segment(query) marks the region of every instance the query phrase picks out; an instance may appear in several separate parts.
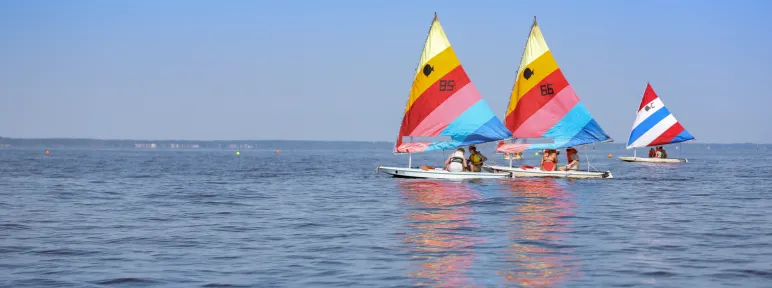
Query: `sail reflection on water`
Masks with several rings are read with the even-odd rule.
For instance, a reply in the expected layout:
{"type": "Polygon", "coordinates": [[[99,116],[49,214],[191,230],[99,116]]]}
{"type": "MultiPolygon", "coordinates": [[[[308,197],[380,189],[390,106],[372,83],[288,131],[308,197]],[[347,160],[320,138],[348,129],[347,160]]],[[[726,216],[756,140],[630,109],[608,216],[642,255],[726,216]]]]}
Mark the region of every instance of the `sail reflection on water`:
{"type": "Polygon", "coordinates": [[[570,279],[576,279],[579,274],[578,270],[580,263],[572,255],[574,251],[565,241],[570,232],[572,223],[570,219],[574,215],[573,208],[577,205],[573,200],[575,195],[564,188],[563,184],[552,179],[520,179],[510,182],[512,196],[517,198],[519,203],[512,213],[509,235],[512,243],[507,251],[506,261],[512,264],[511,268],[501,273],[508,282],[524,287],[528,286],[549,287],[570,279]]]}
{"type": "Polygon", "coordinates": [[[400,188],[405,198],[412,207],[406,216],[409,230],[404,242],[408,245],[413,260],[418,261],[414,265],[417,271],[409,273],[408,277],[415,278],[419,281],[416,285],[425,285],[443,287],[454,287],[472,285],[472,280],[465,272],[471,267],[475,257],[473,246],[480,243],[485,242],[483,238],[471,236],[465,229],[478,226],[475,222],[471,220],[472,208],[465,204],[481,198],[465,183],[427,180],[407,181],[398,182],[400,188]]]}

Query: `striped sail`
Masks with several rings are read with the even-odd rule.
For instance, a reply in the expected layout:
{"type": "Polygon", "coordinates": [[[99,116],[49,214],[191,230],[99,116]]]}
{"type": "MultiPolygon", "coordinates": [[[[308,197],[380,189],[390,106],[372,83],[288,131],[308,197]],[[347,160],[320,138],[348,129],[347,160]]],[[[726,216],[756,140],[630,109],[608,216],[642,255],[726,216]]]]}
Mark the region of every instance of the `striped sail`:
{"type": "Polygon", "coordinates": [[[678,143],[695,139],[679,122],[670,112],[655,92],[650,84],[648,82],[634,123],[627,144],[627,149],[678,143]]]}
{"type": "MultiPolygon", "coordinates": [[[[580,100],[560,69],[547,45],[534,16],[534,20],[523,55],[506,114],[505,125],[513,133],[513,137],[520,138],[553,138],[553,143],[528,144],[525,149],[556,149],[598,142],[613,141],[598,124],[580,100]]],[[[499,151],[506,153],[516,152],[523,149],[522,144],[510,144],[500,146],[499,151]]]]}
{"type": "Polygon", "coordinates": [[[414,79],[394,150],[395,153],[411,153],[454,148],[510,138],[511,134],[491,110],[465,72],[448,40],[436,14],[431,26],[424,46],[418,67],[415,72],[414,79]],[[403,142],[404,137],[435,137],[438,136],[449,136],[451,140],[432,142],[403,142]]]}

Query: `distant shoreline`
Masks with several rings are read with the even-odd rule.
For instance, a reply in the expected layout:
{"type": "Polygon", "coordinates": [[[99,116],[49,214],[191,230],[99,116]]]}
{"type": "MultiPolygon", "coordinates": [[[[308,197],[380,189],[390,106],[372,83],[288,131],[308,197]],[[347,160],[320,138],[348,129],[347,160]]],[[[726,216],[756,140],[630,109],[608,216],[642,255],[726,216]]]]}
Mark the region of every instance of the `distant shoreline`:
{"type": "Polygon", "coordinates": [[[393,146],[394,142],[380,141],[332,141],[310,140],[156,140],[134,139],[102,139],[80,138],[10,138],[0,137],[0,148],[17,147],[69,148],[83,147],[98,148],[133,148],[156,149],[269,149],[300,147],[307,147],[311,144],[315,147],[331,147],[343,145],[350,146],[393,146]]]}
{"type": "Polygon", "coordinates": [[[356,142],[379,143],[389,143],[393,144],[395,142],[389,141],[379,141],[357,140],[288,140],[280,139],[258,140],[230,140],[226,139],[222,140],[200,140],[170,139],[111,139],[89,138],[69,138],[65,137],[41,138],[26,138],[4,137],[0,137],[0,141],[8,140],[13,141],[51,141],[55,140],[68,141],[126,141],[149,142],[356,142]]]}
{"type": "MultiPolygon", "coordinates": [[[[385,141],[376,141],[354,140],[343,141],[331,140],[178,140],[130,139],[106,139],[84,138],[12,138],[0,137],[0,147],[75,147],[112,148],[189,149],[208,148],[233,149],[263,149],[285,147],[305,147],[309,145],[322,146],[352,145],[357,146],[393,146],[395,142],[385,141]]],[[[767,143],[717,143],[687,142],[683,145],[771,145],[767,143]]],[[[625,145],[625,142],[610,142],[608,143],[596,143],[596,145],[625,145]]]]}

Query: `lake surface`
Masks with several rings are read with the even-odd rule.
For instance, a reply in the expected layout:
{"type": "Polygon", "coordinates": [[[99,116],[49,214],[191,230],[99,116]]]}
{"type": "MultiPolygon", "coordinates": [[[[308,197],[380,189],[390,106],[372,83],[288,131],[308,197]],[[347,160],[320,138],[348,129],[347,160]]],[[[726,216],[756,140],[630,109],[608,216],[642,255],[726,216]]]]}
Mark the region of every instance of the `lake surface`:
{"type": "MultiPolygon", "coordinates": [[[[632,155],[620,145],[603,145],[579,151],[585,166],[587,154],[596,168],[611,170],[615,178],[604,180],[514,179],[459,182],[397,179],[374,173],[376,165],[407,166],[406,155],[391,155],[391,145],[348,145],[320,148],[296,146],[280,150],[249,150],[236,157],[235,150],[108,150],[58,149],[46,156],[41,149],[0,149],[0,287],[87,287],[112,286],[209,287],[399,287],[424,285],[454,287],[597,287],[620,286],[665,287],[772,287],[772,151],[749,145],[683,145],[689,163],[676,164],[623,163],[615,157],[632,155]]],[[[445,152],[414,154],[413,165],[441,165],[445,152]]],[[[489,146],[481,151],[499,164],[508,163],[489,146]]],[[[538,165],[538,157],[529,152],[516,165],[538,165]]],[[[672,158],[680,153],[674,147],[667,148],[672,158]]]]}

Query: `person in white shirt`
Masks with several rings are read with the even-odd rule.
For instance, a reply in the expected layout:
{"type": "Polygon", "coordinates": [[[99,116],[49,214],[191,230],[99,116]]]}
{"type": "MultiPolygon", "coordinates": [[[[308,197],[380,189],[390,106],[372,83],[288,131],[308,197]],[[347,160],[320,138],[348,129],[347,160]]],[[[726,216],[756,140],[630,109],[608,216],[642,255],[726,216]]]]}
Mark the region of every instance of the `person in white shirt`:
{"type": "Polygon", "coordinates": [[[464,156],[465,151],[463,148],[459,148],[447,158],[445,162],[445,170],[452,172],[463,172],[467,166],[467,162],[464,156]]]}

